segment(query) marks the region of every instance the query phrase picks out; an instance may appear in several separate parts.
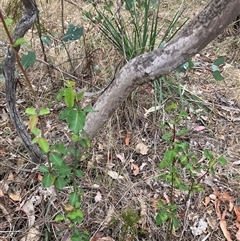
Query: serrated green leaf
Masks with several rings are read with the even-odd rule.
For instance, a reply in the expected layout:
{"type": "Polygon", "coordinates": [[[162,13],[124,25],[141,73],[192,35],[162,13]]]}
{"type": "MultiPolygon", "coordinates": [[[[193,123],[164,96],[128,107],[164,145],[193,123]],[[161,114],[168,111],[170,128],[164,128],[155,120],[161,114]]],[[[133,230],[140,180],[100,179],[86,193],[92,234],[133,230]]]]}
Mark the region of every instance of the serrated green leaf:
{"type": "Polygon", "coordinates": [[[88,148],[92,145],[91,144],[90,140],[86,139],[80,139],[80,143],[82,147],[87,148],[88,148]]]}
{"type": "Polygon", "coordinates": [[[65,88],[64,93],[64,100],[68,107],[73,107],[74,105],[74,99],[75,93],[73,89],[71,88],[65,88]]]}
{"type": "Polygon", "coordinates": [[[87,106],[82,110],[87,113],[94,112],[98,112],[91,107],[93,106],[87,106]]]}
{"type": "Polygon", "coordinates": [[[74,220],[80,222],[83,217],[83,212],[82,211],[78,209],[79,210],[75,210],[68,213],[67,216],[70,220],[74,220]],[[79,219],[80,217],[80,221],[79,219]]]}
{"type": "Polygon", "coordinates": [[[212,74],[215,80],[220,81],[224,80],[224,78],[219,71],[214,71],[212,74]]]}
{"type": "Polygon", "coordinates": [[[13,47],[16,47],[24,43],[25,42],[24,38],[18,38],[13,45],[13,47]]]}
{"type": "Polygon", "coordinates": [[[40,37],[42,38],[41,39],[44,44],[48,46],[50,46],[52,43],[51,39],[49,35],[44,35],[40,37]]]}
{"type": "Polygon", "coordinates": [[[215,59],[213,63],[213,64],[218,66],[224,63],[225,59],[224,57],[220,57],[216,59],[215,59]]]}
{"type": "Polygon", "coordinates": [[[39,112],[39,114],[40,116],[49,114],[50,112],[51,111],[47,108],[43,108],[45,109],[41,109],[39,112]]]}
{"type": "Polygon", "coordinates": [[[79,135],[73,134],[71,139],[75,142],[78,141],[79,141],[79,135]]]}
{"type": "Polygon", "coordinates": [[[27,51],[29,52],[25,55],[23,54],[21,58],[21,62],[24,68],[27,69],[30,67],[32,67],[36,61],[36,54],[33,52],[31,51],[27,51]]]}
{"type": "Polygon", "coordinates": [[[80,178],[83,177],[84,174],[82,170],[80,169],[78,169],[75,171],[75,175],[80,178]]]}
{"type": "Polygon", "coordinates": [[[66,42],[70,40],[72,41],[75,40],[79,40],[83,35],[84,29],[83,27],[79,27],[72,24],[69,24],[68,29],[66,33],[62,38],[63,41],[66,42]]]}
{"type": "Polygon", "coordinates": [[[39,169],[40,172],[45,173],[49,172],[49,168],[46,166],[40,166],[39,169]]]}
{"type": "Polygon", "coordinates": [[[53,150],[55,150],[63,154],[64,155],[65,155],[67,154],[67,150],[63,144],[61,143],[56,143],[58,144],[52,145],[50,149],[53,150]]]}
{"type": "Polygon", "coordinates": [[[178,108],[177,104],[176,103],[172,103],[172,104],[167,106],[165,109],[167,111],[171,111],[179,109],[178,108]]]}
{"type": "Polygon", "coordinates": [[[55,186],[56,184],[57,189],[61,190],[62,189],[67,185],[68,182],[69,181],[61,177],[57,177],[55,181],[55,186]]]}
{"type": "Polygon", "coordinates": [[[65,120],[63,119],[67,119],[68,116],[70,111],[73,109],[69,107],[67,107],[62,111],[61,111],[60,115],[60,119],[65,120]]]}
{"type": "Polygon", "coordinates": [[[63,97],[65,88],[61,88],[56,97],[56,98],[59,102],[62,98],[63,97]]]}
{"type": "Polygon", "coordinates": [[[72,170],[72,168],[68,166],[64,165],[62,165],[62,166],[58,168],[58,176],[63,177],[68,177],[70,174],[72,170]]]}
{"type": "Polygon", "coordinates": [[[42,181],[43,187],[45,187],[46,188],[51,186],[52,184],[52,177],[50,173],[47,173],[43,176],[42,181]]]}
{"type": "Polygon", "coordinates": [[[64,221],[65,219],[66,218],[62,215],[58,215],[55,217],[55,221],[59,222],[60,221],[64,221]]]}
{"type": "Polygon", "coordinates": [[[14,21],[12,19],[8,18],[7,18],[4,20],[6,25],[8,26],[14,21]]]}
{"type": "Polygon", "coordinates": [[[223,157],[220,157],[216,160],[222,165],[226,165],[227,164],[227,160],[223,157]]]}
{"type": "Polygon", "coordinates": [[[45,138],[40,137],[39,139],[38,137],[38,143],[41,149],[46,153],[50,152],[49,151],[49,144],[45,138]]]}
{"type": "Polygon", "coordinates": [[[163,169],[169,165],[169,163],[165,160],[161,161],[158,165],[158,168],[161,169],[163,169]]]}
{"type": "Polygon", "coordinates": [[[72,192],[69,197],[69,202],[72,206],[76,206],[75,205],[76,202],[80,202],[80,197],[78,193],[74,192],[72,192]]]}
{"type": "Polygon", "coordinates": [[[53,166],[57,167],[61,167],[63,165],[64,161],[60,154],[59,154],[56,152],[52,152],[51,154],[50,152],[49,158],[53,165],[53,166]]]}
{"type": "Polygon", "coordinates": [[[40,129],[35,127],[32,131],[33,134],[37,137],[39,137],[41,134],[41,130],[40,129]]]}
{"type": "Polygon", "coordinates": [[[81,92],[76,94],[76,99],[79,101],[81,101],[84,95],[84,92],[81,92]]]}
{"type": "Polygon", "coordinates": [[[79,131],[85,126],[86,115],[83,111],[79,111],[75,109],[71,109],[73,110],[70,110],[68,115],[67,118],[68,126],[69,128],[74,134],[79,135],[79,131]]]}
{"type": "Polygon", "coordinates": [[[166,141],[169,141],[171,139],[172,135],[171,133],[165,133],[164,135],[163,133],[162,139],[166,141]]]}
{"type": "Polygon", "coordinates": [[[214,159],[214,157],[212,153],[213,152],[211,152],[208,150],[204,150],[204,154],[205,158],[208,158],[206,159],[210,160],[214,159]]]}
{"type": "Polygon", "coordinates": [[[31,107],[30,107],[26,109],[25,113],[29,115],[35,115],[36,113],[36,112],[35,108],[31,107]]]}

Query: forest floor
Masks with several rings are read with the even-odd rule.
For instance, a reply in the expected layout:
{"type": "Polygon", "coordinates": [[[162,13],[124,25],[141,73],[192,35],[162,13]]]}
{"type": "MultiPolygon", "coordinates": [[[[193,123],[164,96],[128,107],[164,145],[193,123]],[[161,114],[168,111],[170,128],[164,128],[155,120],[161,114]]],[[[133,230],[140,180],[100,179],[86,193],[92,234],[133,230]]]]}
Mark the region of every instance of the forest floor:
{"type": "MultiPolygon", "coordinates": [[[[81,160],[81,167],[85,176],[78,182],[83,191],[81,207],[84,213],[84,219],[79,229],[88,231],[93,241],[151,240],[156,241],[166,240],[167,224],[156,226],[155,218],[159,210],[158,202],[161,201],[168,205],[171,194],[171,185],[158,178],[162,172],[158,167],[169,145],[162,137],[164,133],[160,123],[169,123],[177,116],[164,110],[164,106],[173,102],[184,108],[188,115],[181,125],[190,131],[179,140],[188,142],[199,163],[206,163],[203,153],[206,149],[213,152],[215,158],[222,156],[228,161],[226,165],[215,165],[215,175],[205,175],[201,180],[202,191],[190,195],[188,200],[186,191],[173,190],[174,201],[178,206],[177,217],[180,223],[179,228],[173,232],[168,240],[192,241],[197,240],[226,240],[226,236],[232,236],[227,240],[240,240],[236,237],[238,229],[237,222],[240,218],[239,214],[240,170],[240,61],[239,46],[240,36],[225,32],[191,60],[202,63],[179,77],[179,81],[183,87],[182,92],[183,100],[174,84],[171,93],[157,111],[147,111],[155,108],[153,85],[142,85],[114,114],[106,125],[92,142],[91,148],[87,151],[85,159],[81,160]],[[212,72],[212,62],[220,56],[225,56],[225,62],[220,68],[224,80],[220,82],[213,79],[212,72]],[[127,222],[135,215],[137,221],[130,226],[127,222]]],[[[3,77],[0,71],[0,240],[69,240],[68,224],[54,221],[54,217],[60,212],[60,204],[53,188],[44,189],[41,184],[41,174],[38,170],[39,166],[31,162],[9,118],[6,106],[3,77]]],[[[87,20],[82,17],[81,12],[90,10],[90,4],[68,1],[64,3],[64,24],[78,24],[85,27],[85,39],[68,45],[72,60],[76,60],[77,87],[90,91],[97,91],[85,82],[100,88],[104,87],[114,74],[115,69],[122,57],[117,52],[87,20]],[[94,72],[96,66],[100,71],[94,72]]],[[[59,119],[59,113],[63,106],[56,101],[56,95],[62,86],[62,78],[70,78],[53,69],[49,78],[46,65],[41,61],[43,57],[35,28],[26,35],[31,44],[22,46],[21,53],[31,50],[37,52],[37,62],[28,72],[33,86],[40,96],[42,103],[51,110],[51,114],[45,117],[45,137],[52,143],[61,142],[65,144],[70,143],[70,135],[65,123],[59,119]]],[[[56,13],[55,9],[60,9],[59,2],[49,3],[38,2],[41,19],[46,30],[54,34],[61,30],[61,12],[56,13]]],[[[57,39],[52,45],[46,48],[46,53],[52,65],[60,67],[62,71],[69,72],[68,58],[64,50],[58,49],[57,39]]],[[[25,109],[33,105],[33,100],[23,80],[19,79],[22,85],[18,87],[17,106],[27,127],[28,118],[25,114],[25,109]]],[[[186,1],[185,10],[181,19],[193,18],[207,1],[186,1]]],[[[166,1],[162,3],[164,11],[160,12],[161,19],[167,23],[172,19],[173,15],[179,7],[166,1]]],[[[6,47],[8,43],[0,26],[0,59],[4,59],[6,47]]],[[[68,188],[60,192],[61,204],[66,204],[68,188]]],[[[95,103],[95,98],[84,98],[84,104],[95,103]]],[[[169,87],[164,84],[162,90],[169,94],[169,87]]],[[[189,176],[183,171],[183,178],[188,182],[189,176]]],[[[6,1],[0,0],[0,5],[6,6],[6,1]]]]}

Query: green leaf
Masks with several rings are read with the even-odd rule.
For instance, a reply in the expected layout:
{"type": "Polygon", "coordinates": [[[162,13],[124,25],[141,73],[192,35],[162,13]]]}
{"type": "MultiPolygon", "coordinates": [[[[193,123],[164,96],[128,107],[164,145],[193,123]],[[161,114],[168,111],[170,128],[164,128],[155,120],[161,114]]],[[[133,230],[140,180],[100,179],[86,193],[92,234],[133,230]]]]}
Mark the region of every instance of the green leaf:
{"type": "Polygon", "coordinates": [[[163,133],[162,139],[166,141],[169,141],[171,139],[172,135],[171,133],[165,133],[164,135],[163,133]]]}
{"type": "Polygon", "coordinates": [[[163,210],[160,210],[156,217],[156,225],[161,225],[168,220],[169,217],[167,212],[163,210]]]}
{"type": "Polygon", "coordinates": [[[52,152],[51,154],[50,152],[49,158],[53,165],[53,166],[57,167],[61,167],[63,165],[64,161],[60,155],[61,154],[59,154],[56,152],[52,152]]]}
{"type": "Polygon", "coordinates": [[[179,222],[177,218],[173,217],[172,220],[174,229],[177,230],[179,226],[179,222]]]}
{"type": "Polygon", "coordinates": [[[38,143],[41,149],[46,153],[50,152],[49,151],[49,145],[46,139],[41,137],[39,138],[38,139],[38,143]]]}
{"type": "Polygon", "coordinates": [[[94,112],[98,112],[96,111],[91,107],[93,106],[87,106],[82,110],[87,113],[94,112]]]}
{"type": "Polygon", "coordinates": [[[80,137],[79,139],[79,135],[73,134],[71,139],[75,142],[78,141],[79,141],[80,137]]]}
{"type": "Polygon", "coordinates": [[[74,134],[78,135],[80,130],[85,126],[86,115],[83,111],[79,111],[75,109],[71,109],[67,117],[68,124],[69,128],[74,134]]]}
{"type": "Polygon", "coordinates": [[[61,88],[58,93],[56,97],[56,98],[59,102],[62,98],[64,94],[65,88],[61,88]]]}
{"type": "Polygon", "coordinates": [[[18,38],[13,45],[13,47],[16,47],[24,43],[25,42],[24,38],[18,38]]]}
{"type": "Polygon", "coordinates": [[[46,166],[40,166],[39,169],[40,172],[45,173],[49,172],[49,168],[46,166]]]}
{"type": "Polygon", "coordinates": [[[172,103],[172,104],[167,106],[165,109],[167,111],[171,111],[179,109],[178,108],[177,104],[176,103],[172,103]]]}
{"type": "Polygon", "coordinates": [[[224,57],[220,57],[216,59],[215,59],[213,63],[213,64],[218,66],[224,63],[225,59],[224,57]]]}
{"type": "Polygon", "coordinates": [[[67,214],[67,218],[69,218],[69,219],[74,221],[81,222],[83,218],[83,212],[80,210],[74,210],[72,211],[67,214]]]}
{"type": "Polygon", "coordinates": [[[80,178],[83,177],[84,174],[82,170],[80,169],[78,169],[75,171],[75,175],[80,178]]]}
{"type": "Polygon", "coordinates": [[[178,136],[180,136],[184,135],[188,133],[188,130],[186,129],[181,129],[183,130],[179,130],[177,133],[178,136]]]}
{"type": "Polygon", "coordinates": [[[67,180],[61,177],[57,177],[55,181],[55,186],[56,184],[57,189],[61,190],[62,189],[68,184],[69,180],[67,180]]]}
{"type": "Polygon", "coordinates": [[[158,168],[161,169],[163,169],[169,165],[169,163],[165,160],[161,161],[158,165],[158,168]]]}
{"type": "Polygon", "coordinates": [[[214,158],[213,154],[209,151],[208,150],[204,150],[204,154],[205,158],[207,158],[209,160],[215,159],[214,158]]]}
{"type": "Polygon", "coordinates": [[[76,94],[76,98],[78,101],[82,100],[83,96],[84,96],[84,92],[81,92],[76,94]]]}
{"type": "Polygon", "coordinates": [[[21,62],[24,68],[27,69],[30,67],[32,67],[36,61],[36,54],[33,52],[31,51],[27,51],[29,52],[25,55],[23,54],[21,58],[21,62]]]}
{"type": "Polygon", "coordinates": [[[64,155],[68,154],[67,153],[67,151],[65,147],[62,143],[58,143],[56,144],[51,146],[51,150],[55,150],[63,154],[64,155]]]}
{"type": "Polygon", "coordinates": [[[58,168],[58,175],[61,177],[65,177],[69,176],[70,172],[71,174],[72,168],[71,167],[64,165],[62,165],[62,166],[58,168]]]}
{"type": "Polygon", "coordinates": [[[226,165],[227,164],[227,160],[223,157],[219,157],[218,159],[217,157],[217,161],[222,165],[226,165]]]}
{"type": "Polygon", "coordinates": [[[224,80],[224,78],[219,71],[214,71],[212,74],[215,80],[220,81],[224,80]]]}
{"type": "Polygon", "coordinates": [[[43,176],[42,181],[43,187],[45,187],[46,188],[51,186],[52,184],[52,177],[50,173],[47,173],[43,176]]]}
{"type": "Polygon", "coordinates": [[[55,217],[55,221],[59,222],[60,221],[64,221],[65,219],[66,218],[62,215],[58,215],[55,217]]]}
{"type": "Polygon", "coordinates": [[[61,111],[60,115],[60,119],[65,120],[63,119],[67,119],[68,116],[70,111],[73,109],[69,107],[67,107],[62,111],[61,111]]]}
{"type": "Polygon", "coordinates": [[[47,108],[43,109],[42,108],[39,112],[39,114],[40,116],[49,114],[50,112],[51,111],[47,108]]]}
{"type": "Polygon", "coordinates": [[[25,112],[26,114],[31,115],[35,115],[36,113],[36,111],[34,107],[28,107],[25,112]]]}
{"type": "Polygon", "coordinates": [[[74,105],[74,99],[75,93],[73,89],[71,88],[65,88],[64,93],[64,100],[68,107],[73,107],[74,105]]]}
{"type": "Polygon", "coordinates": [[[40,37],[42,38],[41,39],[44,44],[48,46],[50,46],[52,43],[51,39],[49,35],[44,35],[40,37]]]}
{"type": "Polygon", "coordinates": [[[41,131],[40,129],[35,127],[32,131],[33,134],[38,137],[39,135],[40,137],[41,131]]]}
{"type": "Polygon", "coordinates": [[[78,193],[74,192],[72,192],[69,197],[69,202],[72,206],[76,206],[75,205],[76,202],[80,202],[80,197],[78,193]]]}
{"type": "Polygon", "coordinates": [[[4,20],[6,25],[8,26],[14,21],[12,19],[8,18],[7,18],[4,20]]]}
{"type": "Polygon", "coordinates": [[[83,35],[84,29],[83,27],[79,27],[72,24],[69,24],[68,29],[66,33],[62,38],[63,41],[66,42],[70,40],[76,40],[80,39],[83,35]]]}
{"type": "Polygon", "coordinates": [[[91,144],[90,140],[86,139],[80,139],[80,143],[82,147],[87,148],[88,148],[92,145],[91,144]]]}

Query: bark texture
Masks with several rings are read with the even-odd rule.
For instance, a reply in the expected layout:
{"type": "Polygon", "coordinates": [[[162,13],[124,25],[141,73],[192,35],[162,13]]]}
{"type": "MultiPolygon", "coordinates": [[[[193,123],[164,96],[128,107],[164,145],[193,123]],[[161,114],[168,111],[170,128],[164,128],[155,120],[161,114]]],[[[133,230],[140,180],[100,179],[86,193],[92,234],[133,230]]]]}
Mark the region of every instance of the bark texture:
{"type": "MultiPolygon", "coordinates": [[[[39,153],[39,150],[36,145],[31,144],[31,138],[26,129],[18,112],[16,104],[16,89],[17,81],[15,77],[15,63],[16,65],[15,51],[18,52],[20,47],[19,46],[14,49],[11,47],[8,48],[7,56],[3,64],[3,73],[5,78],[6,92],[6,101],[9,112],[10,117],[13,124],[25,147],[33,162],[39,163],[44,160],[44,156],[39,153]]],[[[21,0],[25,7],[25,11],[21,19],[15,29],[12,38],[13,42],[20,38],[24,36],[26,32],[30,29],[34,22],[38,14],[38,10],[33,0],[21,0]]]]}
{"type": "Polygon", "coordinates": [[[131,93],[136,87],[148,82],[153,81],[162,76],[168,74],[187,61],[206,46],[232,22],[239,15],[240,7],[240,0],[212,0],[197,16],[164,47],[137,57],[127,63],[120,71],[111,84],[95,103],[94,108],[97,112],[88,114],[85,129],[91,140],[109,119],[114,112],[131,93]]]}

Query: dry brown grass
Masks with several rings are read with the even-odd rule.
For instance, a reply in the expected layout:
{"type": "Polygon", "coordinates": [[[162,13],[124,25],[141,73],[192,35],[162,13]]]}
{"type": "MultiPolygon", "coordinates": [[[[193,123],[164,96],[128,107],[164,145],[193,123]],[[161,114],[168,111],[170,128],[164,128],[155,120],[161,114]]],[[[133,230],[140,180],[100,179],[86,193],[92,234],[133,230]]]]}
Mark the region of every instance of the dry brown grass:
{"type": "MultiPolygon", "coordinates": [[[[157,179],[160,172],[157,167],[168,145],[161,139],[162,131],[158,123],[171,118],[167,113],[157,112],[156,117],[153,112],[145,119],[145,111],[154,105],[152,88],[148,86],[142,86],[136,93],[133,99],[129,98],[116,112],[93,142],[92,148],[81,163],[85,176],[79,182],[79,186],[83,188],[82,207],[85,217],[79,230],[88,230],[93,235],[100,232],[117,240],[146,240],[159,241],[165,239],[166,226],[157,227],[154,220],[158,211],[157,200],[165,200],[169,195],[170,187],[157,179]],[[122,214],[128,210],[133,210],[139,215],[140,221],[135,224],[133,231],[124,236],[125,223],[122,214]],[[147,155],[138,154],[136,147],[140,142],[149,147],[147,155]],[[116,181],[108,175],[108,171],[116,171],[124,178],[116,181]],[[136,176],[131,168],[132,162],[141,169],[136,176]],[[126,146],[125,141],[128,132],[130,136],[130,144],[126,146]],[[101,192],[101,201],[95,202],[95,196],[101,192]]],[[[228,158],[229,162],[226,167],[217,167],[214,181],[220,190],[228,190],[238,203],[239,182],[240,178],[238,165],[236,162],[239,158],[239,95],[239,58],[235,43],[239,43],[239,37],[235,36],[223,42],[214,41],[207,49],[203,50],[198,60],[210,64],[219,55],[227,57],[227,64],[222,71],[226,81],[221,84],[214,82],[209,71],[199,70],[193,70],[190,74],[190,80],[187,84],[188,88],[210,103],[214,108],[212,115],[200,112],[201,116],[205,118],[206,128],[202,133],[191,131],[187,138],[190,142],[192,150],[201,158],[203,150],[207,148],[215,152],[217,156],[223,154],[228,158]]],[[[68,233],[66,224],[53,222],[54,216],[60,212],[60,205],[51,192],[47,194],[40,186],[37,168],[28,162],[28,158],[14,129],[9,120],[3,118],[5,104],[3,86],[0,93],[0,110],[3,117],[0,121],[0,202],[10,215],[8,220],[4,209],[0,207],[0,231],[0,235],[8,240],[18,240],[28,232],[27,223],[28,215],[21,209],[21,205],[34,196],[43,198],[41,204],[35,205],[35,226],[43,236],[39,240],[64,240],[68,233]],[[11,194],[15,194],[20,200],[14,200],[11,194]],[[57,234],[58,230],[66,230],[62,233],[57,234]]],[[[77,2],[73,4],[69,1],[64,1],[64,24],[65,28],[70,22],[85,27],[85,41],[81,40],[70,44],[67,47],[76,68],[77,87],[93,91],[106,85],[122,57],[113,48],[90,23],[83,18],[81,12],[90,8],[89,4],[77,2]],[[94,73],[92,68],[98,64],[100,72],[94,73]]],[[[55,95],[62,85],[62,78],[68,78],[64,73],[51,70],[50,76],[45,65],[38,61],[29,73],[34,87],[38,92],[42,102],[52,110],[52,114],[46,118],[45,122],[48,133],[46,137],[53,143],[58,142],[69,143],[68,131],[65,124],[59,121],[58,116],[61,107],[55,100],[55,95]]],[[[198,237],[193,237],[189,227],[202,217],[213,218],[218,222],[212,202],[207,207],[203,205],[205,197],[212,193],[212,189],[204,183],[204,192],[192,196],[187,217],[188,225],[184,222],[185,208],[185,193],[176,191],[174,195],[176,202],[179,206],[180,229],[176,231],[170,240],[179,240],[183,229],[185,230],[182,241],[198,240],[198,237]]],[[[62,22],[59,1],[50,1],[50,4],[39,0],[40,18],[48,33],[61,35],[62,22]]],[[[46,54],[50,63],[60,67],[62,71],[71,72],[67,56],[65,50],[59,47],[58,39],[46,49],[46,54]]],[[[42,54],[35,28],[26,38],[30,44],[23,46],[22,51],[32,50],[36,51],[38,58],[42,59],[42,54]]],[[[27,90],[23,88],[18,90],[18,104],[19,110],[25,120],[24,110],[33,104],[27,90]]],[[[169,21],[179,6],[173,1],[164,1],[160,18],[169,21]]],[[[206,1],[192,1],[185,1],[186,10],[185,16],[192,18],[206,1]]],[[[221,230],[216,225],[216,230],[209,225],[207,232],[211,234],[211,240],[224,240],[221,230]]],[[[186,107],[189,112],[189,119],[187,124],[191,130],[199,124],[199,118],[186,107]]],[[[233,234],[236,228],[233,214],[229,213],[228,220],[229,228],[233,234]]],[[[68,188],[60,193],[62,203],[66,205],[68,188]]],[[[0,41],[7,42],[2,32],[0,27],[0,41]]],[[[0,0],[1,6],[6,6],[6,1],[0,0]]],[[[175,95],[168,98],[176,100],[175,95]]],[[[91,98],[90,102],[96,101],[91,98]]]]}

